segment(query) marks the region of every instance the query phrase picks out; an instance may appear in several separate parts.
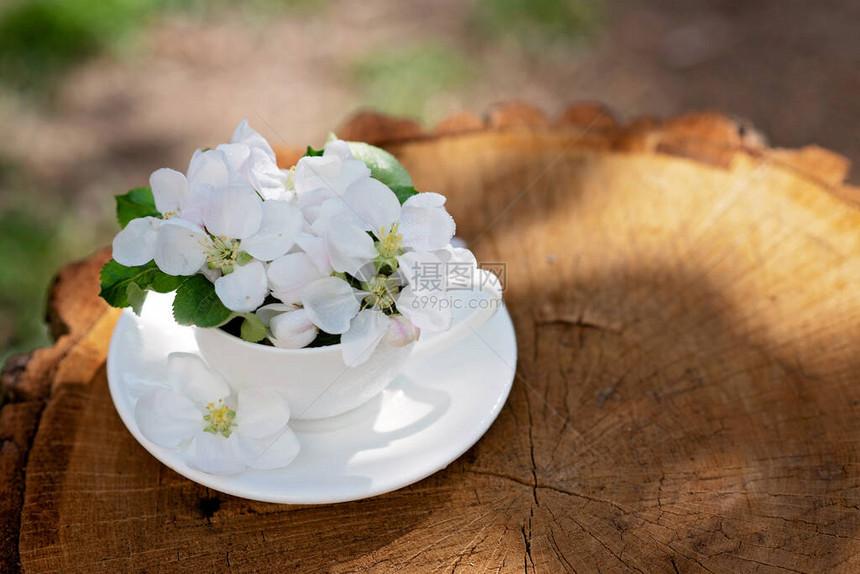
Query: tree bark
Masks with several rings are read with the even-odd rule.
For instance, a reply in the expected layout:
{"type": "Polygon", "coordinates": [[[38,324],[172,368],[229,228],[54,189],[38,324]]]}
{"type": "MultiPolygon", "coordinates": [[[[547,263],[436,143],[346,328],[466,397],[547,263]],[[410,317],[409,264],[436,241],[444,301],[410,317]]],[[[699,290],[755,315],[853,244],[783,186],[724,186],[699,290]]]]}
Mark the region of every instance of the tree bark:
{"type": "MultiPolygon", "coordinates": [[[[383,144],[402,160],[420,189],[444,192],[461,235],[484,263],[505,263],[506,303],[518,330],[519,367],[509,401],[484,439],[449,467],[414,485],[373,499],[334,505],[285,507],[226,496],[186,480],[155,460],[129,435],[112,407],[103,370],[108,341],[118,314],[98,298],[98,271],[108,251],[62,270],[51,291],[47,313],[57,344],[8,362],[2,383],[8,399],[0,414],[0,570],[33,572],[154,571],[461,572],[860,572],[860,240],[859,190],[843,184],[848,161],[824,149],[772,150],[757,132],[714,113],[660,121],[644,119],[621,125],[599,105],[576,105],[553,121],[531,106],[515,103],[497,107],[484,118],[459,113],[427,132],[412,123],[365,113],[337,130],[341,137],[383,144]]],[[[278,154],[287,165],[296,159],[288,148],[278,154]]]]}

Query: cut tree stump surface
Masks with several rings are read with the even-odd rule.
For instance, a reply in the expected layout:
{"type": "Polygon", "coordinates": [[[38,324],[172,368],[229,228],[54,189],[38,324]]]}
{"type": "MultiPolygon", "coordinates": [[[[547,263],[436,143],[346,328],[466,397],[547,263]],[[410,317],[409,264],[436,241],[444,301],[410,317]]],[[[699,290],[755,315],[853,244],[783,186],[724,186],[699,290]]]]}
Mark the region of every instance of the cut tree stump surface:
{"type": "MultiPolygon", "coordinates": [[[[0,416],[0,570],[5,571],[261,572],[859,572],[860,562],[860,192],[842,183],[849,165],[842,157],[819,148],[769,150],[760,135],[717,114],[699,114],[662,122],[645,119],[619,126],[599,105],[576,105],[554,121],[530,106],[514,103],[495,108],[485,118],[459,113],[428,132],[413,123],[364,113],[339,129],[340,137],[378,142],[394,152],[410,170],[419,189],[443,192],[462,236],[482,261],[506,263],[506,303],[516,325],[520,360],[511,397],[484,439],[446,469],[397,492],[358,502],[317,506],[285,506],[247,501],[213,491],[181,477],[148,454],[123,426],[110,401],[103,363],[117,313],[98,299],[98,271],[109,252],[63,269],[51,290],[47,316],[57,344],[9,361],[2,379],[7,399],[0,416]]],[[[278,155],[286,165],[296,159],[286,147],[278,155]]]]}

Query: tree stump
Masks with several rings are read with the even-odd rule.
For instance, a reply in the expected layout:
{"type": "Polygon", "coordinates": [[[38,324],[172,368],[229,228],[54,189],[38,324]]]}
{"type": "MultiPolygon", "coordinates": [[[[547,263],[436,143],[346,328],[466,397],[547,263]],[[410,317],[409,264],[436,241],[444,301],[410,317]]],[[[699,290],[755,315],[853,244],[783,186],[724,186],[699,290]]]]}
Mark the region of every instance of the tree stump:
{"type": "Polygon", "coordinates": [[[51,291],[47,313],[57,344],[9,362],[2,381],[8,398],[0,417],[0,514],[2,570],[82,572],[104,571],[457,572],[859,572],[860,558],[860,213],[858,190],[842,184],[849,165],[842,157],[818,148],[770,150],[759,135],[717,114],[701,114],[664,121],[640,120],[620,126],[598,105],[576,105],[554,121],[524,104],[508,104],[480,117],[459,113],[427,133],[413,124],[366,114],[338,130],[343,138],[371,140],[392,150],[410,170],[419,189],[446,193],[461,235],[483,262],[506,264],[506,302],[517,327],[520,360],[512,395],[495,424],[475,447],[443,471],[397,492],[358,502],[320,506],[281,506],[232,498],[188,481],[153,459],[125,430],[110,402],[103,363],[117,313],[98,300],[97,276],[107,251],[62,270],[51,291]]]}

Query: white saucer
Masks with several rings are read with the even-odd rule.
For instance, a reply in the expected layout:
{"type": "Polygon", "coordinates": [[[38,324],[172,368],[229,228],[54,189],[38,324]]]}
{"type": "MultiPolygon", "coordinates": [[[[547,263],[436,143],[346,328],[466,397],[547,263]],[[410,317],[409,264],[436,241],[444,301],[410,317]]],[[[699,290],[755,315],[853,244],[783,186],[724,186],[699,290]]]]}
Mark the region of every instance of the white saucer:
{"type": "MultiPolygon", "coordinates": [[[[333,418],[316,421],[294,421],[290,423],[301,441],[301,452],[290,466],[273,471],[250,471],[230,476],[212,475],[188,468],[178,451],[153,444],[141,435],[134,418],[135,394],[127,381],[164,377],[167,354],[176,351],[197,352],[197,347],[191,329],[175,324],[171,314],[172,295],[149,294],[140,317],[125,309],[113,334],[107,360],[107,373],[111,397],[122,420],[134,437],[158,460],[191,480],[227,494],[267,502],[302,504],[345,502],[374,496],[409,485],[447,466],[478,441],[497,417],[511,389],[517,358],[516,341],[512,322],[507,310],[502,307],[490,321],[453,348],[409,364],[382,394],[355,410],[333,418]]],[[[474,294],[466,291],[454,292],[454,297],[465,301],[474,294]]]]}

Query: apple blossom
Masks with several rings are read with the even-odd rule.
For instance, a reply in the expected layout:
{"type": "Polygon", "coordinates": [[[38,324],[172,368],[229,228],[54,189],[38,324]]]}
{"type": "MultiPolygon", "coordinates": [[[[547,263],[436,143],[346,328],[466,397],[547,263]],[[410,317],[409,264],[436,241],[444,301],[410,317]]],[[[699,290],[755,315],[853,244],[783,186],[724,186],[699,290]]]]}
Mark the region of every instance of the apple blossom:
{"type": "MultiPolygon", "coordinates": [[[[209,296],[209,283],[199,284],[183,293],[183,322],[207,327],[228,321],[238,313],[265,326],[265,337],[276,347],[299,348],[309,345],[321,335],[340,335],[343,357],[349,366],[363,363],[379,345],[402,346],[413,343],[422,331],[445,331],[452,326],[452,314],[448,290],[469,287],[475,281],[477,264],[470,250],[450,245],[456,226],[445,208],[446,197],[433,192],[417,193],[408,174],[392,155],[370,145],[333,139],[321,152],[310,152],[291,170],[281,170],[271,145],[243,119],[228,143],[194,153],[185,175],[169,169],[158,170],[149,178],[157,217],[130,197],[131,217],[120,218],[130,223],[114,238],[114,257],[120,265],[137,266],[153,261],[159,271],[171,276],[205,275],[224,308],[215,309],[209,318],[195,317],[195,297],[209,296]]],[[[242,336],[254,341],[264,330],[242,328],[242,336]]],[[[131,296],[121,284],[115,297],[122,305],[131,296]]]]}
{"type": "Polygon", "coordinates": [[[227,383],[196,355],[187,353],[173,353],[168,356],[166,381],[151,381],[150,389],[137,400],[134,415],[139,429],[148,440],[160,446],[179,449],[188,467],[212,474],[235,474],[250,468],[265,470],[283,467],[291,463],[301,449],[298,440],[288,425],[290,413],[285,398],[275,389],[257,388],[243,389],[234,395],[227,383]]]}
{"type": "Polygon", "coordinates": [[[304,211],[308,221],[313,222],[317,217],[321,204],[328,199],[342,195],[353,182],[370,177],[370,170],[364,162],[355,159],[346,142],[336,139],[326,145],[322,156],[304,157],[299,160],[293,173],[293,185],[298,198],[299,205],[304,211]]]}
{"type": "Polygon", "coordinates": [[[302,224],[301,214],[292,202],[277,200],[264,201],[248,186],[233,184],[213,189],[204,214],[204,228],[181,218],[172,218],[164,221],[159,228],[155,245],[154,259],[160,270],[170,275],[194,275],[204,267],[222,274],[214,280],[217,294],[227,308],[239,312],[249,312],[261,305],[268,292],[265,267],[259,262],[279,258],[293,246],[302,224]]]}
{"type": "Polygon", "coordinates": [[[444,249],[449,243],[455,231],[454,221],[444,208],[445,198],[439,194],[428,192],[418,194],[406,200],[402,206],[392,190],[374,178],[362,178],[350,184],[339,197],[329,199],[321,206],[319,218],[314,222],[313,229],[319,235],[325,238],[332,266],[336,271],[354,274],[365,264],[374,260],[378,263],[393,265],[396,257],[407,251],[431,251],[444,249]]]}

